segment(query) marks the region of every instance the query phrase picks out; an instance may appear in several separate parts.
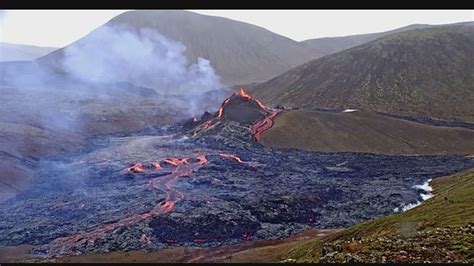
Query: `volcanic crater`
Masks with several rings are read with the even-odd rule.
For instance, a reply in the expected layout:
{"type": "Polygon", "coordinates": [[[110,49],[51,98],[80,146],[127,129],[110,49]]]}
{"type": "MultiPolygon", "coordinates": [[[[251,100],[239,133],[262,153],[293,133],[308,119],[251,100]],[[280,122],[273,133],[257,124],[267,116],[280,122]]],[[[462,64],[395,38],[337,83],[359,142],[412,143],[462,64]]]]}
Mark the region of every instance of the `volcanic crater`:
{"type": "Polygon", "coordinates": [[[28,244],[37,246],[33,252],[49,257],[58,257],[83,253],[137,250],[151,251],[174,246],[216,246],[258,239],[278,239],[312,228],[340,228],[392,213],[396,209],[421,200],[422,196],[416,186],[436,177],[452,174],[474,166],[474,160],[463,156],[451,155],[408,156],[355,153],[331,153],[311,152],[294,149],[276,149],[265,147],[258,142],[261,135],[273,125],[273,120],[282,110],[267,107],[241,89],[224,101],[219,110],[164,128],[122,136],[103,137],[92,140],[87,153],[65,156],[42,161],[30,187],[16,196],[0,204],[0,244],[6,246],[28,244]]]}

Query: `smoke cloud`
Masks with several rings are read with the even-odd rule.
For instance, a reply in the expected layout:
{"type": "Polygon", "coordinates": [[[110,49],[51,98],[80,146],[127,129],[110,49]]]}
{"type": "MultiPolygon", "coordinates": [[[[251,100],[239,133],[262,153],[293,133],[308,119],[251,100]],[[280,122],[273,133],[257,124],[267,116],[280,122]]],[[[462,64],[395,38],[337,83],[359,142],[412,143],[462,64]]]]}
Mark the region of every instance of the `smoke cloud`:
{"type": "Polygon", "coordinates": [[[73,77],[79,79],[97,83],[128,82],[138,86],[142,86],[155,89],[160,94],[182,95],[188,93],[205,92],[222,87],[219,79],[209,61],[199,57],[196,63],[190,64],[185,55],[186,47],[180,43],[170,40],[153,30],[147,29],[132,30],[123,25],[101,27],[79,42],[65,49],[63,63],[63,69],[73,77]]]}
{"type": "Polygon", "coordinates": [[[79,121],[84,109],[78,101],[82,99],[98,99],[117,108],[121,108],[121,112],[127,112],[128,104],[117,106],[117,92],[149,94],[158,98],[162,107],[164,102],[169,110],[176,110],[189,116],[199,115],[205,111],[217,109],[229,91],[223,87],[210,62],[203,58],[197,58],[195,62],[190,62],[185,54],[187,48],[181,43],[171,40],[151,29],[132,29],[124,25],[106,25],[97,29],[82,39],[59,51],[32,62],[6,62],[0,64],[0,83],[5,89],[9,87],[26,91],[31,95],[35,95],[34,99],[26,99],[18,104],[26,105],[34,101],[33,105],[38,107],[46,127],[78,129],[84,126],[75,124],[79,121]],[[67,119],[50,106],[56,104],[63,104],[65,100],[69,102],[69,107],[67,119]],[[40,107],[41,102],[47,102],[48,106],[40,107]]]}
{"type": "MultiPolygon", "coordinates": [[[[9,176],[0,176],[0,180],[27,180],[30,165],[25,165],[14,158],[24,158],[35,161],[47,156],[69,151],[81,147],[86,138],[98,135],[136,131],[152,126],[161,126],[201,114],[207,110],[216,110],[230,91],[222,86],[219,78],[208,60],[201,58],[191,61],[185,56],[186,48],[183,44],[169,39],[150,29],[133,30],[124,26],[103,26],[82,39],[63,49],[33,61],[0,62],[0,134],[3,140],[0,144],[0,172],[9,176]],[[12,164],[22,166],[17,168],[11,167],[12,164]]],[[[9,197],[15,193],[0,184],[0,202],[6,194],[9,197]]],[[[0,24],[5,12],[0,11],[0,24]]]]}

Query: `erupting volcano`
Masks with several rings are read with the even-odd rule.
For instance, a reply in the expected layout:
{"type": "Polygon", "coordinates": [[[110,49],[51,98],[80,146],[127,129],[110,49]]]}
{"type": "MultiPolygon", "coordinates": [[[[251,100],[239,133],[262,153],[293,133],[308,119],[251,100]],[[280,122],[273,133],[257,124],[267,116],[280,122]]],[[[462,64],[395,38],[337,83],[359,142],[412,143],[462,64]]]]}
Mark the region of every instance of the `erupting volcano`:
{"type": "Polygon", "coordinates": [[[273,126],[273,119],[278,115],[280,111],[268,107],[263,104],[257,99],[252,96],[241,88],[240,90],[236,92],[230,97],[224,100],[220,107],[213,117],[205,114],[202,117],[200,121],[193,117],[187,124],[191,124],[194,125],[194,135],[214,127],[219,123],[223,121],[233,121],[241,124],[250,126],[250,131],[255,140],[259,141],[262,134],[273,126]]]}
{"type": "Polygon", "coordinates": [[[368,154],[334,153],[319,153],[296,150],[282,150],[265,147],[258,142],[264,132],[273,126],[273,120],[280,112],[264,105],[241,89],[226,99],[215,113],[205,112],[199,120],[195,118],[153,131],[144,131],[121,137],[111,136],[96,139],[91,145],[89,152],[80,153],[67,158],[42,162],[34,177],[31,187],[0,206],[0,244],[5,246],[34,245],[36,253],[48,257],[59,257],[84,253],[138,250],[153,251],[173,246],[190,246],[213,247],[232,244],[250,240],[283,238],[309,228],[339,228],[391,213],[393,209],[409,202],[418,202],[420,195],[412,187],[434,177],[448,174],[474,166],[474,161],[460,156],[388,156],[368,154]]]}

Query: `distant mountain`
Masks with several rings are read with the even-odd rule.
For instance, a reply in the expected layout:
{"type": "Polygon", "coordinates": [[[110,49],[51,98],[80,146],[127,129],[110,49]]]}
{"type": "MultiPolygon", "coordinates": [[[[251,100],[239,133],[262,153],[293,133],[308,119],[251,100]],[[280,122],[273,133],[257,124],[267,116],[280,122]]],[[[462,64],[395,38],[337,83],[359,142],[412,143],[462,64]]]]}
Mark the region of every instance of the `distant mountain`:
{"type": "Polygon", "coordinates": [[[42,47],[26,45],[6,43],[0,43],[0,61],[29,61],[45,55],[57,49],[58,48],[46,47],[42,47]]]}
{"type": "Polygon", "coordinates": [[[315,58],[331,54],[347,49],[360,45],[365,43],[382,37],[388,35],[415,29],[419,29],[431,27],[430,25],[424,24],[415,24],[389,31],[384,32],[364,34],[344,36],[342,37],[331,37],[311,39],[300,42],[309,48],[313,50],[315,58]]]}
{"type": "MultiPolygon", "coordinates": [[[[195,62],[197,57],[208,59],[225,84],[244,84],[256,81],[264,81],[286,71],[292,67],[311,59],[310,50],[300,43],[257,26],[220,17],[202,15],[187,11],[171,10],[149,10],[145,11],[134,11],[126,12],[110,20],[105,26],[118,25],[126,25],[136,30],[147,28],[159,33],[172,40],[181,42],[187,48],[186,55],[191,62],[195,62]]],[[[57,62],[62,56],[63,48],[41,59],[52,62],[57,62]]],[[[85,37],[78,41],[88,38],[87,34],[85,37]]]]}
{"type": "Polygon", "coordinates": [[[280,104],[295,107],[338,109],[352,108],[369,111],[431,117],[440,119],[474,121],[474,23],[459,24],[413,30],[392,34],[344,51],[313,60],[294,68],[283,74],[253,88],[255,96],[270,104],[280,104]]]}
{"type": "MultiPolygon", "coordinates": [[[[436,25],[420,24],[414,24],[388,31],[375,33],[363,34],[352,35],[339,37],[334,37],[318,38],[306,40],[300,43],[310,48],[313,52],[314,59],[316,58],[331,54],[347,49],[366,43],[391,34],[403,32],[416,29],[421,29],[433,27],[437,27],[436,25]]],[[[474,24],[474,22],[460,22],[462,23],[449,24],[452,25],[465,25],[474,24]]]]}

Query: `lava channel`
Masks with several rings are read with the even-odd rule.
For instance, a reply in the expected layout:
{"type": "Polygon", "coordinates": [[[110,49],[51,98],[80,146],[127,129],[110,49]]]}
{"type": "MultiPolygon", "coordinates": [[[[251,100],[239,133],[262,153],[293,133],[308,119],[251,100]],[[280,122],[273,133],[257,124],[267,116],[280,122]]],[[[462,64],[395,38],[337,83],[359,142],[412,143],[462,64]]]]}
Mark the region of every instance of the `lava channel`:
{"type": "Polygon", "coordinates": [[[251,126],[251,133],[257,141],[259,141],[261,137],[262,134],[269,129],[274,125],[274,121],[272,120],[281,112],[278,110],[273,110],[271,111],[270,111],[268,116],[267,116],[263,119],[259,121],[258,121],[251,126]]]}
{"type": "MultiPolygon", "coordinates": [[[[206,157],[201,155],[195,158],[189,159],[182,159],[174,158],[163,160],[163,162],[171,165],[175,168],[170,174],[163,176],[156,177],[150,180],[148,184],[149,188],[160,190],[165,193],[165,200],[156,204],[154,208],[147,212],[133,215],[110,224],[102,224],[92,231],[85,233],[54,239],[49,245],[49,250],[52,257],[60,257],[66,255],[70,255],[74,247],[84,245],[93,245],[96,240],[102,238],[108,232],[118,228],[132,225],[149,218],[168,213],[173,211],[175,204],[184,198],[184,194],[172,187],[172,183],[179,177],[188,176],[194,171],[207,163],[206,157]]],[[[144,173],[146,170],[142,164],[138,163],[124,170],[135,173],[144,173]]],[[[159,163],[152,163],[155,172],[163,169],[159,163]]]]}

